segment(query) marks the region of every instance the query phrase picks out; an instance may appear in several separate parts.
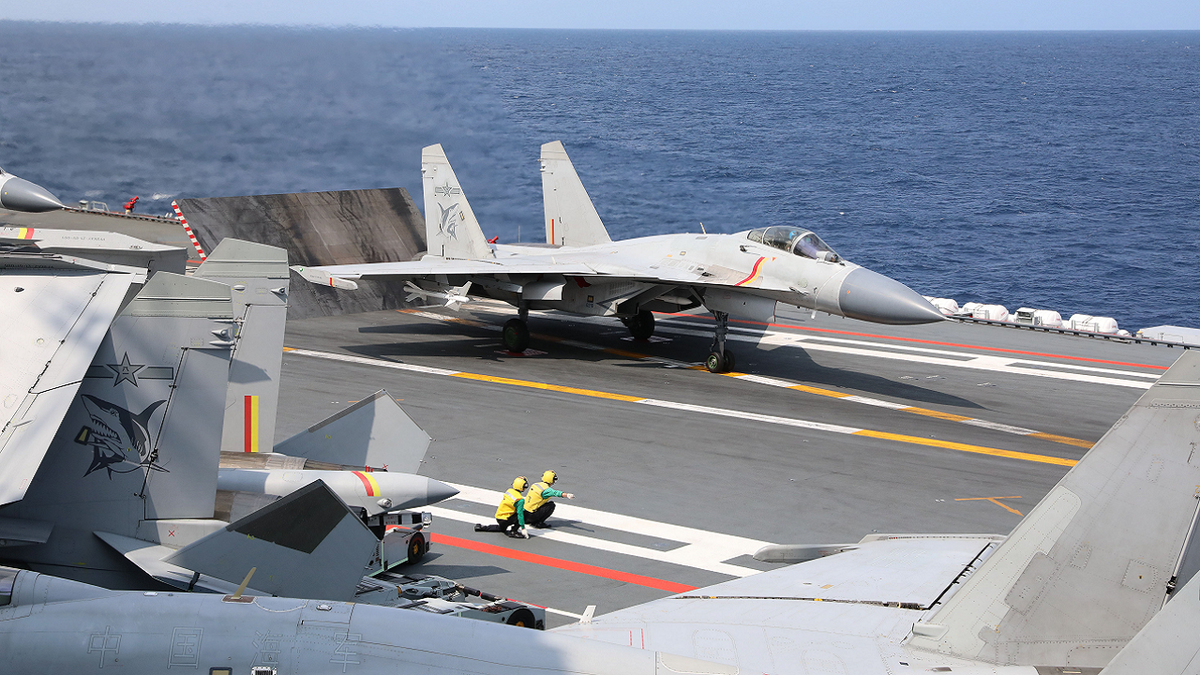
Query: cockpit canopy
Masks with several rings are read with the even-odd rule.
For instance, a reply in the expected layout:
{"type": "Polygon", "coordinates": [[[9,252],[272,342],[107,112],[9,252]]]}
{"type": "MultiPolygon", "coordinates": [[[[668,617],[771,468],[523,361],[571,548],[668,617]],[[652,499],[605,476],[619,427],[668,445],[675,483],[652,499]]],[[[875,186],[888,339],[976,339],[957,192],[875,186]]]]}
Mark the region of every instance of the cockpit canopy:
{"type": "Polygon", "coordinates": [[[751,230],[747,236],[752,241],[761,243],[808,258],[830,262],[840,262],[840,257],[814,233],[800,228],[776,226],[751,230]]]}

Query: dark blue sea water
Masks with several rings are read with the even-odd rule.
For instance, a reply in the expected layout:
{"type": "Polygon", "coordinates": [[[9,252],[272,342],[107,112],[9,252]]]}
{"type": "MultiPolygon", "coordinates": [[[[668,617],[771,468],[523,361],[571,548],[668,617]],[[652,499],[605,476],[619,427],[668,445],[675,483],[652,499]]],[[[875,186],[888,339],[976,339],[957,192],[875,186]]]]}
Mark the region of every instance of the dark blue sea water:
{"type": "Polygon", "coordinates": [[[538,145],[562,139],[614,238],[678,231],[733,231],[777,222],[809,225],[843,255],[930,295],[1114,316],[1129,330],[1164,323],[1200,326],[1200,33],[814,33],[286,29],[0,23],[0,166],[49,188],[65,200],[102,199],[114,208],[136,193],[150,213],[166,212],[171,198],[404,185],[420,201],[419,153],[423,145],[442,142],[488,235],[510,241],[542,236],[538,145]]]}

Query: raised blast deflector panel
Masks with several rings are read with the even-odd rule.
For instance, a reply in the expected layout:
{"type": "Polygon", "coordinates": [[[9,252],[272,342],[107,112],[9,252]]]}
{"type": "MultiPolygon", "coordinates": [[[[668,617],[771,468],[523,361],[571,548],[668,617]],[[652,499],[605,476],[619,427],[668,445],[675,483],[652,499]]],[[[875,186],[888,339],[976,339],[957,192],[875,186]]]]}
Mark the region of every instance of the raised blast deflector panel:
{"type": "Polygon", "coordinates": [[[130,274],[0,269],[0,318],[7,336],[0,352],[0,477],[0,505],[22,500],[78,390],[79,385],[131,284],[143,279],[130,274]]]}
{"type": "Polygon", "coordinates": [[[541,145],[541,168],[546,236],[546,243],[567,246],[585,246],[611,242],[610,237],[561,142],[555,141],[541,145]]]}
{"type": "Polygon", "coordinates": [[[375,536],[324,483],[318,481],[166,557],[165,561],[233,583],[241,582],[251,567],[258,567],[250,586],[274,595],[340,600],[351,599],[366,566],[379,543],[375,536]]]}
{"type": "MultiPolygon", "coordinates": [[[[285,249],[292,264],[308,266],[411,260],[426,248],[423,217],[407,191],[401,188],[379,189],[179,200],[180,207],[208,251],[223,239],[233,237],[285,249]]],[[[403,283],[380,282],[366,285],[350,293],[304,283],[291,290],[288,313],[294,318],[398,308],[404,305],[403,283]]]]}
{"type": "Polygon", "coordinates": [[[276,445],[273,452],[347,466],[384,468],[391,472],[416,473],[432,440],[400,407],[387,391],[382,390],[276,445]]]}
{"type": "Polygon", "coordinates": [[[237,337],[230,366],[221,450],[228,452],[269,452],[273,443],[290,281],[287,253],[284,249],[235,239],[224,239],[196,271],[194,276],[222,282],[231,286],[234,318],[239,324],[230,326],[231,334],[236,331],[237,337]]]}
{"type": "Polygon", "coordinates": [[[426,238],[429,254],[446,258],[465,259],[478,259],[489,258],[493,255],[459,182],[440,144],[425,147],[422,152],[422,170],[425,210],[426,238]]]}
{"type": "Polygon", "coordinates": [[[1171,369],[1132,407],[1015,529],[1008,539],[928,622],[917,625],[910,646],[1007,665],[1065,664],[1101,667],[1161,609],[1197,511],[1200,474],[1200,352],[1185,352],[1171,369]]]}

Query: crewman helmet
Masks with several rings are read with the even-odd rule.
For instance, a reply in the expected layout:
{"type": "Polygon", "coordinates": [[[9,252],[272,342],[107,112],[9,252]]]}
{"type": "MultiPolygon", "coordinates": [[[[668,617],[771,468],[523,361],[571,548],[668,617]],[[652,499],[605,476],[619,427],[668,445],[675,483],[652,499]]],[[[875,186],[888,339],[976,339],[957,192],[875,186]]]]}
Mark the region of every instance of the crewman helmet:
{"type": "Polygon", "coordinates": [[[557,474],[552,470],[548,470],[543,473],[542,477],[542,481],[546,483],[547,485],[551,485],[555,483],[557,479],[557,474]]]}
{"type": "Polygon", "coordinates": [[[520,476],[513,480],[512,488],[520,491],[524,490],[527,485],[527,480],[525,476],[520,476]]]}

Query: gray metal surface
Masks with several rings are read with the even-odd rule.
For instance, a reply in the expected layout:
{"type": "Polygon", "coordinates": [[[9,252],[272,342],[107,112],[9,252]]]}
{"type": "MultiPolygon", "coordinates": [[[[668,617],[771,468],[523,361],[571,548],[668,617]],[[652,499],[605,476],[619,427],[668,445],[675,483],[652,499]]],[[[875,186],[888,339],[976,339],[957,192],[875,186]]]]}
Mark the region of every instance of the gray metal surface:
{"type": "Polygon", "coordinates": [[[0,320],[6,328],[7,340],[0,354],[0,464],[0,505],[21,500],[38,470],[89,365],[132,284],[144,282],[144,276],[126,273],[105,273],[95,270],[25,270],[0,267],[0,320]]]}

